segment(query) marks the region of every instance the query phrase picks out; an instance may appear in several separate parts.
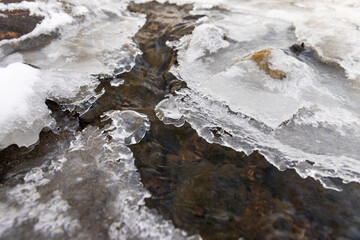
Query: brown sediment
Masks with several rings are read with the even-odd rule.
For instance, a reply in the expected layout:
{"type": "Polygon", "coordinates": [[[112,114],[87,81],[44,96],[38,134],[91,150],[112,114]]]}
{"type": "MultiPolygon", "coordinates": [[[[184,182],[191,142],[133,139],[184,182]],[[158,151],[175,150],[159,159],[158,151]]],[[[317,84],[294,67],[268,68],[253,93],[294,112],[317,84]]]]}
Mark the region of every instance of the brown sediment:
{"type": "MultiPolygon", "coordinates": [[[[30,33],[43,18],[38,16],[32,16],[29,11],[25,10],[16,10],[14,11],[0,11],[0,40],[18,38],[25,34],[30,33]]],[[[4,3],[17,2],[19,1],[3,1],[4,3]]]]}
{"type": "Polygon", "coordinates": [[[286,73],[280,70],[276,70],[272,69],[271,68],[272,65],[270,61],[271,49],[263,49],[252,54],[250,58],[254,61],[261,70],[265,71],[265,73],[272,77],[272,78],[281,80],[282,79],[286,77],[286,73]]]}
{"type": "MultiPolygon", "coordinates": [[[[265,239],[356,239],[360,234],[360,205],[358,200],[360,196],[359,184],[342,185],[343,192],[324,189],[319,182],[311,179],[302,179],[294,170],[279,171],[269,163],[256,151],[248,157],[243,153],[215,144],[210,144],[203,139],[187,124],[180,128],[164,124],[155,116],[154,107],[163,99],[165,94],[186,86],[167,71],[176,61],[176,53],[165,45],[167,40],[176,40],[185,34],[191,33],[199,16],[188,15],[192,5],[179,6],[152,2],[144,4],[129,4],[130,11],[146,13],[147,21],[134,38],[143,52],[136,60],[136,64],[130,72],[122,74],[118,77],[125,80],[124,84],[118,87],[110,86],[110,79],[103,78],[97,90],[105,89],[105,93],[95,102],[90,110],[79,118],[82,128],[89,124],[103,126],[100,117],[104,111],[130,109],[146,114],[151,122],[151,129],[140,144],[130,146],[135,156],[135,162],[145,187],[153,194],[146,202],[147,206],[156,209],[167,219],[171,219],[175,226],[185,230],[192,234],[199,234],[205,239],[265,239]]],[[[40,149],[47,150],[46,144],[60,143],[65,146],[69,139],[59,140],[53,136],[48,138],[40,135],[40,146],[28,153],[23,152],[20,156],[15,154],[16,149],[7,149],[0,152],[0,159],[12,156],[16,159],[21,158],[34,161],[44,155],[40,149]]],[[[61,120],[61,111],[54,106],[48,103],[54,113],[58,113],[61,120]]],[[[253,57],[260,60],[269,56],[265,50],[262,55],[253,57]]],[[[22,167],[15,164],[12,169],[22,167]]]]}

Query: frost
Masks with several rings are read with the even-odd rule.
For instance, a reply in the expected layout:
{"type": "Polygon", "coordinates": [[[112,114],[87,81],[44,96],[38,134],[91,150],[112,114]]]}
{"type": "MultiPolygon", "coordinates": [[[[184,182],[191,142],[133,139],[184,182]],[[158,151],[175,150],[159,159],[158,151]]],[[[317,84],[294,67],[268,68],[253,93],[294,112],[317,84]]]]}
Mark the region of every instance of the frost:
{"type": "Polygon", "coordinates": [[[1,193],[5,195],[0,203],[0,209],[2,213],[0,217],[0,234],[6,238],[11,233],[10,229],[16,229],[20,232],[26,232],[27,237],[33,238],[39,234],[47,238],[96,238],[100,235],[110,239],[201,239],[197,237],[187,237],[186,233],[174,227],[170,221],[165,220],[154,210],[149,210],[145,205],[144,199],[150,196],[141,183],[139,174],[134,164],[134,157],[127,145],[139,142],[150,128],[150,124],[147,116],[133,111],[113,111],[105,113],[105,118],[113,121],[102,130],[96,127],[89,126],[82,131],[77,133],[69,148],[65,148],[55,154],[50,153],[49,160],[44,162],[42,166],[34,168],[23,177],[23,182],[13,186],[4,186],[1,193]],[[101,229],[95,227],[100,223],[101,229]]]}

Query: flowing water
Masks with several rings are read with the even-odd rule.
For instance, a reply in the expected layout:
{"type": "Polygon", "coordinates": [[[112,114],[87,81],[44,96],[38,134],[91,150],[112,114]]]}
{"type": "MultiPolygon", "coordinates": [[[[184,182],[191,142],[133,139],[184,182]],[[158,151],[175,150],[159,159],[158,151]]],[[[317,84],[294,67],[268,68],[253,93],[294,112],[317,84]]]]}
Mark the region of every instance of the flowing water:
{"type": "Polygon", "coordinates": [[[7,239],[279,239],[358,239],[360,235],[359,203],[360,161],[360,105],[359,90],[360,72],[359,46],[360,29],[359,4],[355,1],[240,1],[173,1],[167,2],[123,1],[60,1],[0,1],[0,38],[0,90],[0,182],[0,239],[7,239]],[[21,30],[9,25],[16,23],[21,26],[21,18],[28,19],[21,30]]]}

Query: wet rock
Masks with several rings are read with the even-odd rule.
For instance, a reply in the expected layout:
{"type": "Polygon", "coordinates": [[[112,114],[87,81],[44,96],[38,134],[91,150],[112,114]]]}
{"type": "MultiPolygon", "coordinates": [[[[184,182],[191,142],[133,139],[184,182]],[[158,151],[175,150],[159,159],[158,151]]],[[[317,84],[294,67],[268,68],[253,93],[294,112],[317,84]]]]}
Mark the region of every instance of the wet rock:
{"type": "Polygon", "coordinates": [[[195,205],[194,210],[194,216],[199,217],[204,217],[205,210],[204,212],[204,210],[201,206],[195,205]]]}
{"type": "Polygon", "coordinates": [[[82,128],[89,124],[102,126],[100,119],[102,113],[109,110],[128,109],[135,109],[151,117],[156,118],[153,110],[157,104],[163,99],[166,94],[174,92],[187,85],[183,82],[178,80],[168,71],[175,62],[177,53],[166,45],[166,41],[173,36],[181,37],[192,32],[195,26],[196,16],[187,21],[183,18],[189,15],[189,11],[192,10],[192,6],[188,4],[177,6],[174,4],[160,4],[156,2],[149,2],[144,4],[140,4],[130,3],[128,7],[130,11],[147,14],[147,19],[145,24],[134,37],[134,41],[138,44],[143,54],[137,58],[135,67],[129,72],[118,75],[117,77],[125,80],[121,88],[115,88],[111,87],[108,80],[102,80],[97,90],[98,92],[105,88],[105,94],[100,97],[93,105],[89,111],[81,116],[80,121],[82,128]]]}
{"type": "Polygon", "coordinates": [[[182,81],[175,79],[171,81],[170,80],[169,87],[169,92],[173,94],[176,92],[174,91],[177,91],[181,89],[184,85],[182,81]]]}
{"type": "Polygon", "coordinates": [[[155,32],[161,29],[162,28],[161,23],[157,22],[150,22],[147,24],[147,28],[151,31],[155,32]]]}
{"type": "Polygon", "coordinates": [[[170,35],[168,39],[168,41],[172,42],[175,41],[179,41],[179,37],[175,35],[170,35]]]}
{"type": "MultiPolygon", "coordinates": [[[[26,10],[17,10],[15,11],[0,11],[0,40],[18,38],[25,34],[30,33],[43,18],[42,17],[30,15],[30,12],[26,10]]],[[[5,1],[5,3],[14,2],[12,1],[5,1]]]]}
{"type": "Polygon", "coordinates": [[[281,80],[286,77],[286,73],[282,72],[284,71],[273,69],[271,68],[272,64],[270,61],[271,49],[264,49],[262,50],[261,50],[252,54],[250,58],[250,59],[254,61],[261,70],[265,71],[265,73],[275,79],[277,79],[281,80]]]}
{"type": "Polygon", "coordinates": [[[136,164],[141,174],[144,184],[151,182],[154,176],[148,169],[153,167],[157,179],[167,179],[167,181],[162,180],[162,189],[173,189],[166,191],[150,190],[153,195],[147,202],[149,206],[155,207],[162,215],[173,220],[175,225],[186,230],[190,233],[200,233],[203,239],[238,239],[242,236],[246,239],[332,239],[341,236],[354,237],[350,226],[359,226],[359,222],[353,218],[358,213],[352,213],[353,209],[358,208],[358,203],[346,201],[343,194],[354,200],[359,194],[359,184],[344,185],[345,193],[341,193],[325,189],[317,182],[311,179],[301,179],[294,170],[279,171],[264,159],[259,153],[255,152],[249,156],[224,147],[209,143],[198,137],[197,133],[189,128],[187,124],[178,129],[172,126],[161,127],[159,123],[155,122],[148,138],[143,142],[132,147],[136,160],[136,164]],[[150,152],[159,152],[155,158],[148,157],[150,152]],[[165,154],[167,161],[158,161],[165,154]],[[342,225],[343,220],[348,223],[342,225]]]}
{"type": "Polygon", "coordinates": [[[299,54],[305,51],[305,45],[303,41],[301,44],[295,44],[290,47],[290,49],[293,53],[298,54],[299,54]]]}
{"type": "MultiPolygon", "coordinates": [[[[205,239],[238,239],[242,237],[246,239],[319,239],[336,238],[340,236],[354,237],[357,233],[352,233],[349,226],[360,226],[354,218],[336,213],[341,211],[352,216],[357,216],[351,211],[358,208],[358,202],[345,202],[342,193],[324,189],[319,183],[311,179],[302,179],[293,170],[279,171],[268,162],[257,151],[249,156],[222,146],[210,144],[203,139],[187,124],[180,128],[169,125],[165,125],[154,116],[150,102],[154,104],[157,97],[166,94],[167,89],[171,92],[177,89],[181,82],[166,72],[176,61],[176,53],[165,47],[164,43],[171,40],[176,41],[171,35],[181,37],[184,33],[189,34],[194,26],[190,23],[182,24],[178,17],[187,15],[183,8],[167,4],[148,3],[130,6],[131,10],[147,13],[148,21],[161,22],[163,26],[156,31],[145,26],[135,37],[144,54],[132,71],[124,76],[126,87],[110,94],[112,99],[120,95],[130,99],[133,95],[128,95],[127,83],[138,84],[145,82],[153,89],[146,94],[152,94],[152,98],[145,95],[143,100],[136,103],[150,117],[152,126],[149,133],[143,141],[136,145],[131,146],[144,186],[152,193],[152,197],[146,201],[147,206],[155,208],[167,219],[171,219],[176,226],[186,230],[191,234],[198,233],[205,239]],[[177,10],[177,16],[170,19],[166,18],[167,14],[160,14],[168,11],[172,13],[177,10]],[[148,13],[143,9],[151,9],[148,13]]],[[[286,76],[282,71],[272,69],[269,61],[271,49],[264,49],[248,57],[257,63],[260,68],[273,78],[280,79],[286,76]]],[[[359,184],[345,185],[344,190],[351,199],[357,199],[359,184]]],[[[216,135],[223,129],[215,128],[212,132],[216,135]]],[[[106,89],[104,96],[110,93],[106,89]]]]}

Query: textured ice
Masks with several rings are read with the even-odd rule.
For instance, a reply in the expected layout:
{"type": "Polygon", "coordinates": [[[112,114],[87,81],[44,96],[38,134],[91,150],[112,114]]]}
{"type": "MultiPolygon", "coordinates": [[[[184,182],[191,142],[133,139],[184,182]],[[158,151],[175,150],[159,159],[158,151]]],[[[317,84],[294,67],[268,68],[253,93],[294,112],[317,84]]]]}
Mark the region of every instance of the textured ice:
{"type": "Polygon", "coordinates": [[[116,79],[111,80],[111,83],[110,81],[111,86],[116,87],[120,86],[120,85],[124,84],[124,80],[122,79],[114,78],[116,79]]]}
{"type": "MultiPolygon", "coordinates": [[[[342,178],[345,182],[360,181],[360,163],[357,158],[360,152],[357,144],[360,139],[358,124],[352,124],[352,120],[345,124],[342,120],[332,118],[334,123],[328,122],[328,118],[323,119],[326,113],[322,112],[318,113],[313,109],[302,109],[287,122],[275,129],[271,128],[250,116],[237,112],[231,111],[226,104],[217,101],[200,93],[189,90],[181,90],[176,97],[172,96],[159,103],[156,108],[157,116],[165,123],[180,126],[186,121],[204,138],[211,143],[217,143],[249,154],[256,149],[261,153],[272,163],[280,169],[293,168],[303,177],[312,177],[319,180],[328,188],[340,189],[331,183],[327,178],[337,177],[342,178]],[[338,123],[344,125],[339,128],[338,123]]],[[[335,113],[341,115],[342,111],[335,113]]]]}
{"type": "MultiPolygon", "coordinates": [[[[34,239],[40,234],[43,238],[61,238],[68,237],[76,239],[96,239],[102,236],[111,239],[184,239],[188,238],[185,233],[175,228],[170,222],[163,219],[154,211],[146,208],[143,200],[151,195],[142,187],[139,175],[134,164],[133,154],[127,146],[136,142],[128,140],[130,136],[138,136],[136,143],[141,139],[149,128],[149,120],[145,115],[132,111],[112,111],[104,114],[113,121],[102,130],[91,126],[77,133],[69,148],[60,151],[41,166],[33,169],[23,177],[23,182],[13,186],[4,186],[0,192],[6,195],[6,201],[1,197],[0,208],[2,213],[0,217],[0,235],[4,238],[11,237],[14,229],[20,233],[26,232],[27,238],[34,239]],[[130,122],[134,122],[134,126],[129,126],[130,122]]],[[[197,236],[189,239],[198,239],[197,236]]]]}
{"type": "Polygon", "coordinates": [[[28,146],[36,142],[41,129],[50,125],[49,111],[46,107],[45,102],[46,98],[54,100],[71,110],[76,110],[82,115],[103,92],[97,94],[93,91],[99,83],[94,74],[115,75],[131,70],[135,63],[135,57],[142,53],[132,41],[131,38],[144,23],[144,16],[126,12],[127,2],[105,1],[70,1],[25,2],[13,4],[0,4],[0,10],[12,10],[21,9],[30,10],[30,14],[36,14],[44,17],[43,22],[36,27],[34,31],[18,39],[0,41],[0,58],[4,57],[0,63],[0,83],[4,92],[11,92],[11,98],[6,95],[1,95],[1,108],[13,106],[13,111],[18,115],[11,115],[1,111],[1,119],[7,118],[12,124],[6,124],[4,119],[0,124],[0,149],[14,143],[23,146],[28,146]],[[52,33],[56,32],[61,36],[51,41],[48,45],[38,49],[33,49],[25,51],[19,50],[15,53],[6,56],[10,47],[18,50],[18,46],[22,46],[25,40],[30,39],[34,42],[41,41],[40,35],[52,33]],[[20,81],[34,82],[33,77],[37,80],[31,91],[31,98],[29,91],[30,87],[20,81]],[[35,69],[21,63],[22,62],[28,63],[40,69],[35,69]],[[28,92],[26,101],[23,91],[28,92]],[[15,83],[18,87],[9,89],[15,83]],[[20,104],[21,99],[26,104],[20,104]],[[10,133],[5,139],[5,133],[10,133]]]}
{"type": "Polygon", "coordinates": [[[6,235],[6,230],[10,229],[11,227],[20,226],[24,223],[33,219],[37,219],[37,222],[33,226],[33,232],[43,232],[49,237],[58,237],[65,234],[65,233],[72,237],[74,232],[79,226],[78,221],[70,216],[68,210],[69,212],[70,207],[67,201],[63,199],[59,190],[55,190],[54,192],[49,194],[50,199],[45,204],[40,201],[42,197],[37,188],[49,184],[50,180],[46,177],[47,173],[40,168],[35,168],[25,175],[23,184],[19,184],[12,188],[7,190],[6,194],[8,199],[8,203],[1,202],[0,207],[3,213],[1,217],[2,223],[0,229],[0,235],[2,236],[6,235]],[[19,204],[20,208],[9,205],[9,202],[19,204]]]}
{"type": "Polygon", "coordinates": [[[184,57],[187,58],[187,61],[191,62],[203,56],[208,52],[213,53],[219,50],[219,49],[228,47],[229,43],[223,39],[224,35],[221,30],[213,25],[207,24],[203,24],[194,29],[191,39],[189,43],[188,51],[186,52],[184,57]]]}
{"type": "Polygon", "coordinates": [[[265,2],[259,0],[234,4],[230,1],[225,1],[218,10],[198,9],[194,13],[207,14],[199,22],[193,33],[168,46],[178,50],[178,59],[179,65],[170,69],[176,77],[185,81],[190,90],[181,90],[176,97],[170,97],[161,102],[156,108],[157,116],[165,123],[180,126],[186,121],[203,137],[210,142],[215,142],[249,154],[257,149],[272,163],[280,169],[293,168],[303,177],[312,177],[319,180],[328,188],[338,189],[328,179],[339,177],[345,182],[360,181],[360,113],[359,83],[350,79],[354,79],[359,68],[359,64],[347,64],[344,59],[356,63],[358,56],[357,51],[360,47],[358,43],[350,43],[353,39],[349,36],[343,40],[330,33],[336,25],[349,24],[346,31],[351,32],[356,36],[359,32],[354,24],[359,16],[354,16],[358,6],[340,2],[329,2],[329,13],[325,16],[326,5],[319,1],[310,6],[308,2],[280,1],[265,2]],[[249,56],[262,49],[269,49],[271,53],[269,59],[272,69],[279,69],[287,76],[283,80],[274,79],[259,68],[249,56]],[[302,55],[293,54],[288,48],[298,40],[304,41],[308,50],[302,55]],[[216,36],[214,41],[203,41],[202,38],[209,35],[216,36]],[[299,31],[306,28],[309,35],[300,38],[299,31]],[[322,49],[312,37],[319,36],[318,42],[329,47],[322,49]],[[309,24],[310,19],[320,19],[322,23],[309,24]],[[212,134],[214,130],[219,131],[220,138],[212,134]],[[326,25],[326,19],[331,19],[331,25],[326,25]],[[339,46],[331,45],[327,41],[333,41],[339,46]],[[318,52],[311,54],[310,47],[318,52]],[[332,63],[338,63],[345,71],[335,65],[332,63]],[[341,54],[343,59],[337,58],[336,54],[341,54]],[[310,11],[315,6],[320,8],[310,11]],[[337,16],[331,18],[331,13],[337,16]]]}
{"type": "Polygon", "coordinates": [[[27,146],[37,141],[38,139],[38,133],[46,126],[50,126],[51,122],[51,118],[49,115],[49,111],[45,103],[45,94],[41,90],[41,79],[39,70],[21,63],[9,64],[6,68],[0,68],[0,87],[1,91],[0,98],[0,149],[4,148],[10,144],[15,143],[21,146],[27,146]]]}
{"type": "Polygon", "coordinates": [[[321,1],[314,1],[310,6],[305,3],[298,4],[285,10],[277,10],[273,9],[268,12],[267,16],[282,19],[293,23],[295,27],[295,32],[298,39],[315,48],[321,57],[326,61],[335,62],[339,64],[346,70],[347,76],[351,79],[355,79],[360,80],[360,46],[358,42],[360,35],[359,26],[360,28],[360,17],[358,13],[360,9],[359,1],[328,1],[325,3],[321,1]]]}
{"type": "Polygon", "coordinates": [[[109,135],[115,140],[122,142],[128,145],[133,144],[139,143],[146,133],[150,128],[150,122],[146,115],[141,114],[130,110],[124,111],[109,111],[104,114],[105,119],[112,119],[112,124],[105,129],[109,131],[109,135]],[[117,127],[121,125],[121,128],[117,127]]]}
{"type": "Polygon", "coordinates": [[[348,78],[360,81],[360,46],[358,42],[360,35],[360,14],[359,16],[360,6],[359,1],[355,0],[340,1],[332,0],[317,0],[313,1],[303,0],[276,0],[272,1],[258,0],[247,1],[243,0],[206,1],[198,0],[175,0],[171,2],[181,4],[190,3],[194,3],[196,7],[194,13],[207,15],[206,22],[212,23],[221,28],[227,36],[239,42],[247,43],[244,47],[249,51],[253,51],[252,47],[258,47],[260,43],[268,47],[278,47],[289,41],[289,37],[299,41],[303,41],[307,45],[316,49],[320,57],[323,61],[334,62],[338,64],[346,70],[348,78]],[[218,6],[220,10],[215,10],[210,7],[218,6]]]}

